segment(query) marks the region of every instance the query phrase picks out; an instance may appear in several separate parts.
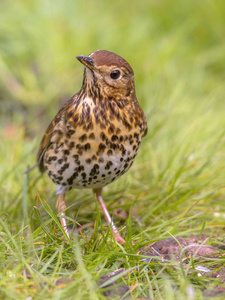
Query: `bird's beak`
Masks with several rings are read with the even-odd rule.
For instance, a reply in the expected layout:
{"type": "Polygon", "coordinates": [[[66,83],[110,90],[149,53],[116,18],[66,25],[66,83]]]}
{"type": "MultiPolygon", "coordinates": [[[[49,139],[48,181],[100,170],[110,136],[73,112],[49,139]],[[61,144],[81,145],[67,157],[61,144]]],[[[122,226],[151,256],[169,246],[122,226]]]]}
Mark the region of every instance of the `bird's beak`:
{"type": "Polygon", "coordinates": [[[90,69],[95,71],[101,75],[98,69],[94,66],[93,60],[94,59],[88,56],[85,56],[82,55],[75,57],[85,66],[90,69]]]}
{"type": "Polygon", "coordinates": [[[89,68],[92,68],[93,66],[93,59],[91,57],[87,56],[80,55],[80,56],[75,57],[84,65],[89,68]]]}

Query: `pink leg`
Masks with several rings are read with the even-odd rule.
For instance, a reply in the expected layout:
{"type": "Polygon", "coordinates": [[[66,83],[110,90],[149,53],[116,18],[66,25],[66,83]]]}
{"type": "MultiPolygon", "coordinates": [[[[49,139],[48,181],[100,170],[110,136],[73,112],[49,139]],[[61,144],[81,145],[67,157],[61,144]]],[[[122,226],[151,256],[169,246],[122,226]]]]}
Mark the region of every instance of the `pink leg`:
{"type": "Polygon", "coordinates": [[[65,191],[62,192],[58,195],[57,202],[56,206],[57,208],[58,213],[62,216],[60,216],[60,221],[63,228],[67,236],[69,237],[69,233],[68,232],[66,220],[66,219],[62,217],[65,216],[65,212],[64,212],[66,208],[65,197],[65,191]]]}
{"type": "Polygon", "coordinates": [[[103,212],[106,220],[111,227],[114,234],[115,239],[117,242],[122,244],[126,242],[125,241],[120,235],[118,231],[111,218],[103,200],[101,196],[102,190],[103,189],[99,188],[93,190],[96,195],[98,202],[99,202],[103,212]]]}

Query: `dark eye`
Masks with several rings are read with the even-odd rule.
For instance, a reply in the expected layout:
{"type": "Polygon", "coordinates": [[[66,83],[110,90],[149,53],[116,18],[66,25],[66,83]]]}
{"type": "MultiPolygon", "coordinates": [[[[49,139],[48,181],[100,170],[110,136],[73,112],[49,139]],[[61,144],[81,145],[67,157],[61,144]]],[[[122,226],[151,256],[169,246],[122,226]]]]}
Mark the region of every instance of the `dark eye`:
{"type": "Polygon", "coordinates": [[[119,70],[115,70],[111,72],[110,77],[113,79],[118,79],[120,76],[120,71],[119,70]]]}

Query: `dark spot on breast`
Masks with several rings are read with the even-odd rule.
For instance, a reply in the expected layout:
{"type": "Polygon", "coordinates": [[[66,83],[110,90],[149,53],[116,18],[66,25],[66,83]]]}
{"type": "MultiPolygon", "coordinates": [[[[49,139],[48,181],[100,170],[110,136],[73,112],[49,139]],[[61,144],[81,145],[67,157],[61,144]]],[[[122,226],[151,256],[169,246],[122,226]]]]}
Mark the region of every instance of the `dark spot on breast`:
{"type": "Polygon", "coordinates": [[[99,167],[96,163],[91,170],[89,175],[92,176],[96,175],[97,174],[97,170],[99,167]]]}
{"type": "Polygon", "coordinates": [[[103,132],[101,132],[100,137],[102,140],[103,142],[106,138],[105,133],[103,132]]]}
{"type": "Polygon", "coordinates": [[[108,133],[111,134],[115,133],[114,132],[114,127],[111,125],[108,129],[108,133]]]}
{"type": "Polygon", "coordinates": [[[81,175],[84,180],[86,177],[86,173],[84,172],[82,172],[81,175]]]}
{"type": "Polygon", "coordinates": [[[99,147],[99,151],[101,152],[105,152],[104,151],[106,147],[107,146],[103,143],[100,143],[99,147]]]}
{"type": "Polygon", "coordinates": [[[110,156],[113,154],[112,150],[111,149],[107,151],[107,155],[110,156]]]}
{"type": "Polygon", "coordinates": [[[91,121],[88,125],[84,125],[82,128],[83,130],[87,132],[91,130],[93,130],[93,125],[91,121]]]}
{"type": "Polygon", "coordinates": [[[125,127],[130,131],[132,128],[132,126],[125,120],[122,121],[125,127]]]}
{"type": "Polygon", "coordinates": [[[90,158],[86,160],[86,163],[89,164],[91,163],[91,159],[90,158]]]}
{"type": "Polygon", "coordinates": [[[103,157],[100,157],[98,160],[99,163],[103,163],[104,161],[103,157]]]}
{"type": "Polygon", "coordinates": [[[105,166],[105,170],[109,170],[112,165],[113,165],[112,161],[108,161],[106,165],[105,166]]]}
{"type": "Polygon", "coordinates": [[[71,141],[73,142],[70,142],[69,147],[71,151],[72,147],[73,149],[75,145],[75,142],[71,141]]]}
{"type": "Polygon", "coordinates": [[[84,166],[82,165],[79,166],[74,169],[74,171],[78,172],[82,172],[84,170],[84,166]]]}
{"type": "Polygon", "coordinates": [[[116,129],[116,133],[117,135],[121,133],[121,129],[117,127],[116,129]]]}
{"type": "Polygon", "coordinates": [[[111,142],[107,137],[105,140],[105,144],[108,145],[112,144],[111,143],[111,142]]]}
{"type": "Polygon", "coordinates": [[[67,179],[68,184],[71,185],[73,184],[74,178],[75,180],[78,176],[78,173],[76,172],[74,173],[73,174],[70,178],[67,179]]]}
{"type": "Polygon", "coordinates": [[[124,145],[122,144],[120,144],[120,148],[118,148],[122,151],[126,150],[125,149],[124,145]]]}
{"type": "Polygon", "coordinates": [[[54,162],[55,160],[56,162],[57,158],[56,156],[52,156],[51,158],[54,162]]]}
{"type": "Polygon", "coordinates": [[[62,175],[64,171],[68,168],[69,168],[69,163],[65,163],[67,164],[64,164],[60,170],[58,170],[58,174],[62,175]]]}
{"type": "Polygon", "coordinates": [[[62,164],[63,160],[64,159],[58,159],[57,163],[60,164],[62,164]]]}
{"type": "Polygon", "coordinates": [[[93,161],[96,161],[97,159],[96,155],[93,155],[92,158],[93,161]]]}
{"type": "Polygon", "coordinates": [[[134,151],[136,149],[136,145],[134,145],[133,148],[134,151]]]}
{"type": "Polygon", "coordinates": [[[89,135],[89,139],[90,139],[94,140],[95,138],[95,136],[93,132],[89,135]]]}
{"type": "Polygon", "coordinates": [[[79,137],[79,139],[82,143],[83,142],[87,140],[87,136],[88,135],[84,134],[83,135],[79,137]]]}
{"type": "Polygon", "coordinates": [[[117,144],[113,143],[111,143],[110,146],[111,149],[115,150],[117,148],[117,144]]]}
{"type": "Polygon", "coordinates": [[[75,130],[71,129],[69,130],[68,131],[68,135],[71,136],[75,133],[75,130]]]}
{"type": "Polygon", "coordinates": [[[84,150],[86,151],[91,149],[89,148],[91,148],[90,143],[86,143],[84,146],[84,150]]]}
{"type": "Polygon", "coordinates": [[[113,135],[111,138],[111,139],[113,142],[117,140],[118,140],[118,136],[117,135],[113,135]]]}
{"type": "Polygon", "coordinates": [[[77,155],[73,155],[74,160],[77,161],[79,160],[79,156],[76,154],[77,155]]]}
{"type": "Polygon", "coordinates": [[[126,150],[123,150],[122,152],[122,156],[124,156],[126,154],[126,150]]]}

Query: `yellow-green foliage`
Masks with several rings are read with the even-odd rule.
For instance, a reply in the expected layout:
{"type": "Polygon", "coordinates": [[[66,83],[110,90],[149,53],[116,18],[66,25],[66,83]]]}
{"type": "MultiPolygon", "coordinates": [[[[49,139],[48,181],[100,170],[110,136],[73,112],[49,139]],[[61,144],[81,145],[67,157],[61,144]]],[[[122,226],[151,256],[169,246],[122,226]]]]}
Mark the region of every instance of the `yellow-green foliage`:
{"type": "MultiPolygon", "coordinates": [[[[190,233],[198,235],[204,232],[209,238],[208,244],[224,244],[225,207],[224,203],[225,159],[225,2],[221,0],[190,1],[172,0],[115,1],[103,0],[90,1],[28,0],[6,1],[2,0],[0,12],[0,220],[0,299],[41,299],[104,299],[97,280],[104,274],[123,266],[127,272],[122,281],[131,286],[138,281],[139,285],[133,292],[134,297],[149,297],[153,299],[203,299],[202,289],[212,287],[212,280],[204,276],[199,277],[196,273],[184,273],[171,262],[166,263],[156,262],[145,266],[136,253],[140,247],[171,236],[187,237],[190,233]],[[124,249],[110,242],[97,240],[98,236],[107,235],[107,226],[103,224],[91,191],[70,191],[67,202],[69,208],[67,212],[71,224],[91,224],[81,237],[72,236],[72,244],[66,244],[55,215],[55,186],[46,175],[40,176],[37,169],[27,175],[23,172],[35,163],[38,145],[45,128],[63,103],[80,89],[84,67],[74,58],[81,54],[88,55],[98,49],[104,49],[115,52],[125,58],[134,68],[137,97],[148,118],[149,132],[143,143],[136,161],[128,173],[105,189],[104,195],[111,214],[118,207],[129,213],[131,207],[133,217],[126,219],[115,218],[128,237],[128,244],[124,249]],[[57,286],[56,280],[69,277],[72,281],[57,286]],[[25,277],[25,271],[32,274],[32,279],[25,277]],[[137,243],[134,247],[131,243],[131,239],[137,243]]],[[[207,267],[214,264],[218,267],[223,261],[216,260],[202,263],[207,267]]]]}

